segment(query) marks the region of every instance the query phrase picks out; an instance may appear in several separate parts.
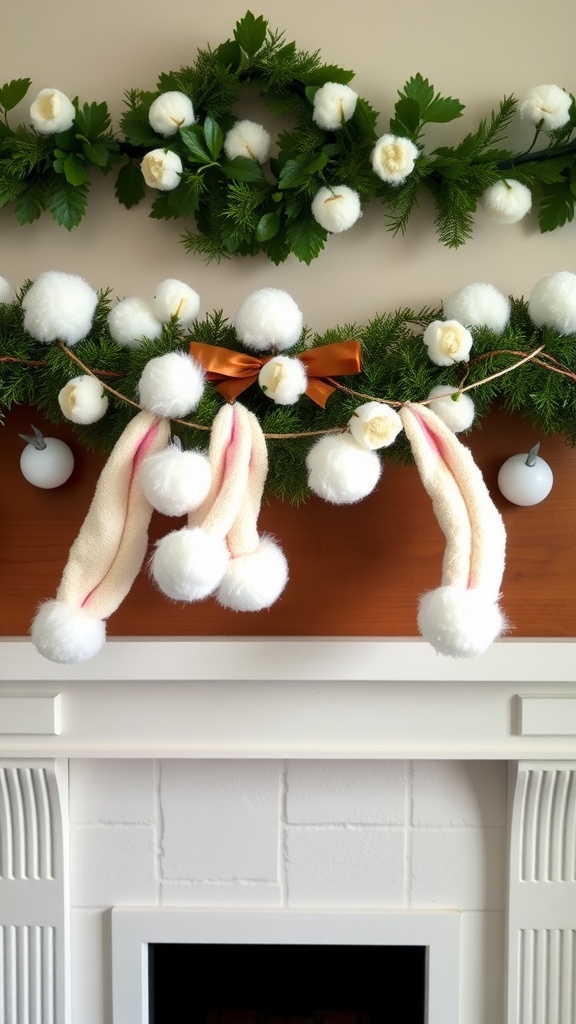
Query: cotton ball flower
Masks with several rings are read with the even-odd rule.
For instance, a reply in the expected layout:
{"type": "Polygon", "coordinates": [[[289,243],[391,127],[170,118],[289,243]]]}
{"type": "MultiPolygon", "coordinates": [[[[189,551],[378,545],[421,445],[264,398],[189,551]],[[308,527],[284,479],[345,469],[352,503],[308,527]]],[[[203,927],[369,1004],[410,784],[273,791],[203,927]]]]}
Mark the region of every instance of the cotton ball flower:
{"type": "Polygon", "coordinates": [[[171,444],[164,450],[144,458],[141,469],[141,480],[145,496],[154,509],[162,514],[170,516],[181,516],[199,507],[208,494],[211,482],[211,468],[208,458],[200,452],[183,450],[175,444],[171,444]]]}
{"type": "Polygon", "coordinates": [[[22,302],[24,313],[24,327],[37,341],[48,343],[60,340],[72,346],[84,338],[90,331],[98,300],[97,292],[80,276],[57,271],[48,271],[39,275],[27,292],[22,302]]]}
{"type": "Polygon", "coordinates": [[[254,291],[243,302],[234,319],[234,326],[239,339],[246,347],[256,351],[265,351],[271,349],[283,350],[292,347],[300,338],[303,327],[303,316],[295,301],[288,293],[280,289],[269,287],[254,291]]]}
{"type": "Polygon", "coordinates": [[[530,296],[528,307],[531,318],[537,326],[545,326],[553,328],[561,335],[568,335],[576,332],[576,274],[566,271],[561,271],[546,275],[535,286],[530,296]]]}
{"type": "Polygon", "coordinates": [[[146,300],[136,297],[131,297],[119,301],[110,311],[108,315],[108,328],[113,339],[117,344],[129,348],[137,348],[145,338],[151,340],[159,338],[162,332],[163,326],[161,322],[155,314],[152,304],[146,300]]]}
{"type": "Polygon", "coordinates": [[[424,594],[419,601],[418,624],[421,634],[439,654],[457,658],[478,656],[484,652],[500,634],[506,630],[507,622],[499,607],[481,589],[468,589],[456,586],[443,586],[424,594]]]}
{"type": "Polygon", "coordinates": [[[467,360],[473,342],[472,335],[462,324],[452,319],[445,321],[433,321],[426,329],[423,336],[423,342],[427,346],[429,358],[438,366],[449,366],[456,362],[467,360]]]}
{"type": "Polygon", "coordinates": [[[456,433],[470,429],[475,416],[475,404],[468,394],[459,393],[457,388],[442,385],[438,385],[429,392],[428,399],[434,399],[430,404],[430,408],[442,421],[449,429],[456,433]],[[451,396],[458,393],[458,397],[455,401],[451,396]]]}
{"type": "Polygon", "coordinates": [[[193,105],[188,96],[178,91],[169,91],[163,93],[152,102],[149,111],[149,122],[154,131],[165,137],[175,135],[180,128],[190,126],[195,120],[193,105]]]}
{"type": "Polygon", "coordinates": [[[186,284],[176,279],[166,279],[156,287],[153,303],[153,309],[156,316],[161,322],[169,322],[174,316],[184,326],[191,324],[197,318],[200,308],[200,297],[196,291],[186,284]]]}
{"type": "Polygon", "coordinates": [[[271,139],[269,134],[262,125],[250,120],[242,120],[236,122],[226,135],[224,141],[224,151],[227,158],[231,160],[240,157],[249,158],[261,164],[265,163],[269,156],[271,139]]]}
{"type": "Polygon", "coordinates": [[[347,230],[353,226],[362,215],[359,193],[346,186],[341,186],[322,187],[315,196],[311,205],[311,211],[314,218],[323,228],[332,233],[339,233],[347,230]]]}
{"type": "Polygon", "coordinates": [[[106,635],[105,621],[92,617],[80,609],[72,608],[64,603],[56,600],[45,601],[40,607],[31,626],[31,640],[40,654],[51,661],[63,664],[79,663],[91,658],[104,646],[106,635]]]}
{"type": "Polygon", "coordinates": [[[350,504],[362,500],[375,488],[381,473],[381,463],[376,453],[360,446],[349,433],[338,435],[326,435],[318,440],[309,451],[306,460],[308,472],[308,485],[315,494],[327,501],[336,504],[350,504]]]}
{"type": "Polygon", "coordinates": [[[314,96],[312,118],[319,127],[325,130],[338,130],[344,122],[350,120],[355,111],[358,95],[348,85],[332,82],[327,82],[317,90],[314,96]]]}
{"type": "Polygon", "coordinates": [[[86,425],[99,421],[105,414],[109,405],[108,397],[100,382],[95,378],[89,375],[81,375],[70,380],[60,391],[58,395],[58,401],[61,411],[68,420],[77,424],[86,425]]]}
{"type": "Polygon", "coordinates": [[[498,334],[503,332],[509,320],[511,308],[510,300],[490,283],[471,283],[452,293],[443,303],[443,311],[446,319],[454,319],[469,327],[486,327],[498,334]]]}
{"type": "Polygon", "coordinates": [[[250,554],[238,556],[231,559],[216,594],[217,601],[224,607],[243,612],[258,611],[271,606],[278,598],[284,589],[288,579],[288,563],[280,547],[268,536],[264,534],[256,551],[250,554]]]}
{"type": "Polygon", "coordinates": [[[189,602],[203,599],[213,592],[221,582],[229,562],[229,551],[224,539],[215,536],[198,527],[192,529],[186,528],[170,533],[158,542],[150,565],[152,576],[162,592],[172,599],[189,602]]]}
{"type": "Polygon", "coordinates": [[[186,352],[172,352],[149,360],[144,369],[139,382],[139,393],[142,406],[155,415],[162,417],[180,417],[186,415],[198,405],[204,388],[204,376],[201,368],[186,352]]]}
{"type": "Polygon", "coordinates": [[[397,412],[391,406],[377,402],[368,402],[356,408],[355,412],[348,423],[349,430],[356,442],[364,448],[374,450],[391,445],[402,428],[402,422],[397,412]]]}
{"type": "Polygon", "coordinates": [[[162,191],[171,191],[179,185],[183,167],[182,162],[178,154],[170,150],[156,149],[146,154],[141,162],[141,169],[146,185],[152,188],[162,191]]]}
{"type": "Polygon", "coordinates": [[[506,224],[512,224],[521,220],[530,212],[532,205],[532,195],[529,188],[515,179],[505,179],[496,182],[485,190],[481,198],[481,205],[490,218],[499,223],[506,224]]]}
{"type": "Polygon", "coordinates": [[[303,363],[298,359],[285,356],[277,356],[264,364],[259,374],[258,380],[261,388],[269,399],[280,405],[293,405],[307,389],[307,375],[303,363]]]}
{"type": "Polygon", "coordinates": [[[72,127],[76,113],[74,105],[66,95],[57,89],[46,88],[40,91],[30,108],[30,117],[33,126],[38,133],[45,135],[50,135],[67,131],[72,127]]]}
{"type": "Polygon", "coordinates": [[[371,156],[372,169],[384,181],[395,186],[403,183],[413,170],[420,152],[417,146],[409,139],[389,134],[385,134],[377,140],[371,156]]]}
{"type": "Polygon", "coordinates": [[[548,130],[553,130],[563,127],[570,120],[570,110],[572,103],[572,97],[563,89],[556,85],[541,85],[530,90],[520,105],[520,115],[536,125],[543,123],[543,127],[548,130]]]}
{"type": "Polygon", "coordinates": [[[14,300],[14,292],[12,287],[6,279],[0,276],[0,304],[11,304],[14,300]]]}

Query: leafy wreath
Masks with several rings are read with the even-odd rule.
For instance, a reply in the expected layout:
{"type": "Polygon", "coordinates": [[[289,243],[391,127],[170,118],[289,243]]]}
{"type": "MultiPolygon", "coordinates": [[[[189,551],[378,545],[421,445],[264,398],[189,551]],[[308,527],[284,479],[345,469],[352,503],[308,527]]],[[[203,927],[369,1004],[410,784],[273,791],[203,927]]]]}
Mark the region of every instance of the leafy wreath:
{"type": "Polygon", "coordinates": [[[308,264],[320,254],[329,234],[348,230],[361,215],[363,205],[374,198],[384,205],[387,229],[403,233],[424,192],[431,195],[436,209],[435,228],[442,244],[457,248],[473,235],[473,215],[480,204],[500,222],[514,223],[536,207],[541,231],[553,231],[573,219],[576,194],[576,106],[572,95],[554,84],[533,88],[521,104],[511,95],[458,144],[425,151],[423,136],[426,125],[448,123],[460,117],[465,109],[458,99],[441,96],[421,73],[410,78],[400,91],[386,133],[378,135],[378,112],[348,86],[354,72],[322,63],[319,54],[301,51],[280,32],[270,30],[266,19],[248,12],[235,26],[233,37],[213,49],[199,49],[194,65],[159,75],[156,91],[128,90],[120,137],[113,132],[106,102],[81,103],[54,89],[42,89],[30,108],[31,125],[9,126],[7,114],[23,100],[32,84],[29,78],[14,80],[0,88],[0,206],[13,205],[19,223],[31,223],[46,209],[68,230],[79,224],[85,212],[92,171],[107,173],[119,164],[115,188],[117,200],[129,209],[145,197],[148,185],[157,191],[149,216],[159,219],[195,220],[195,228],[183,234],[184,248],[209,260],[263,253],[277,265],[291,254],[308,264]],[[260,94],[272,114],[293,124],[280,132],[270,158],[270,136],[260,124],[236,118],[232,111],[246,90],[260,94]],[[506,131],[518,112],[534,125],[534,137],[528,150],[518,153],[502,147],[506,131]]]}
{"type": "MultiPolygon", "coordinates": [[[[172,429],[185,448],[206,447],[211,425],[222,406],[238,397],[259,419],[269,451],[268,493],[297,504],[310,494],[307,457],[312,445],[324,436],[351,436],[363,447],[376,450],[379,457],[410,463],[411,448],[391,420],[405,403],[427,403],[455,431],[470,429],[497,403],[509,412],[525,415],[540,433],[562,434],[576,446],[576,275],[566,271],[550,274],[537,283],[528,299],[505,297],[489,284],[469,284],[446,299],[441,310],[404,308],[373,316],[364,326],[342,325],[317,335],[304,326],[302,315],[293,299],[280,289],[262,289],[249,295],[231,322],[219,310],[197,320],[199,297],[189,286],[170,279],[158,285],[153,302],[135,299],[112,300],[110,292],[97,293],[78,276],[51,271],[26,284],[15,298],[0,277],[0,413],[20,403],[34,406],[51,422],[71,421],[84,447],[109,453],[137,409],[155,407],[143,397],[143,376],[168,355],[191,356],[206,381],[188,406],[194,414],[169,413],[172,429]],[[96,388],[84,411],[82,390],[86,382],[96,388]]],[[[147,391],[163,387],[157,376],[147,391]]]]}

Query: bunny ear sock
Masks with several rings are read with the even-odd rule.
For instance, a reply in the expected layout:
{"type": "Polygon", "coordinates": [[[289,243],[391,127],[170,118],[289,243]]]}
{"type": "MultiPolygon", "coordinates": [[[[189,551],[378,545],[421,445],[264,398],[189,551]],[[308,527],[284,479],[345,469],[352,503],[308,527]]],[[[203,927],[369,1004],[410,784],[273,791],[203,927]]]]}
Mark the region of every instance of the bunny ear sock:
{"type": "Polygon", "coordinates": [[[158,451],[168,443],[170,432],[169,423],[145,411],[139,413],[128,425],[116,444],[99,478],[90,508],[70,552],[55,599],[42,604],[31,627],[32,640],[41,655],[60,664],[81,662],[95,655],[105,641],[105,621],[117,608],[127,595],[142,565],[146,552],[152,507],[144,495],[141,478],[141,466],[145,457],[158,451]]]}
{"type": "Polygon", "coordinates": [[[497,603],[504,569],[506,536],[503,521],[491,499],[481,473],[470,452],[432,411],[421,404],[408,404],[401,409],[400,414],[422,482],[433,503],[433,509],[446,538],[441,587],[421,596],[417,623],[423,636],[438,653],[458,658],[478,656],[507,629],[507,621],[497,603]]]}

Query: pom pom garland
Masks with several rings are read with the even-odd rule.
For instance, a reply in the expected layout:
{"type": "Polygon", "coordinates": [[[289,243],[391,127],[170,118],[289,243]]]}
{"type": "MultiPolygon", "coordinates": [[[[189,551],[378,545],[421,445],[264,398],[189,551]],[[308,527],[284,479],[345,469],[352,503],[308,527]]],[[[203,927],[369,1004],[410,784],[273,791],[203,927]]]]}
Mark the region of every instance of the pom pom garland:
{"type": "Polygon", "coordinates": [[[58,401],[61,410],[65,417],[72,422],[82,425],[92,424],[100,420],[105,414],[108,407],[108,397],[101,384],[96,378],[88,375],[83,375],[74,378],[59,392],[58,401]]]}
{"type": "Polygon", "coordinates": [[[313,492],[325,501],[339,505],[356,503],[364,498],[374,490],[380,478],[381,472],[381,463],[375,452],[360,446],[350,434],[328,435],[319,439],[309,451],[306,460],[308,471],[308,485],[313,492]]]}
{"type": "Polygon", "coordinates": [[[576,274],[565,271],[561,271],[547,275],[538,282],[531,293],[528,306],[529,312],[535,324],[554,328],[560,335],[567,335],[576,332],[576,274]]]}
{"type": "Polygon", "coordinates": [[[305,367],[299,359],[285,356],[277,356],[264,364],[259,374],[258,380],[261,388],[269,399],[280,405],[292,405],[305,393],[307,386],[307,376],[305,367]]]}
{"type": "Polygon", "coordinates": [[[55,271],[47,271],[37,277],[22,300],[22,308],[24,312],[24,328],[38,341],[48,344],[60,339],[72,347],[89,334],[98,300],[98,294],[84,279],[76,275],[55,271]]]}
{"type": "Polygon", "coordinates": [[[301,337],[303,326],[303,315],[293,298],[286,292],[280,289],[270,287],[258,290],[250,294],[243,302],[234,319],[234,325],[239,338],[247,348],[259,352],[272,349],[283,350],[293,346],[301,337]]]}
{"type": "Polygon", "coordinates": [[[428,396],[428,400],[435,399],[430,404],[431,411],[435,413],[449,429],[456,433],[467,430],[471,427],[475,416],[475,404],[468,394],[459,393],[457,388],[443,385],[439,385],[432,389],[428,396]],[[452,399],[452,395],[458,395],[457,399],[452,399]]]}
{"type": "Polygon", "coordinates": [[[169,91],[162,94],[152,102],[149,112],[149,122],[154,131],[165,137],[176,135],[180,128],[190,126],[195,121],[193,105],[188,96],[181,92],[175,91],[169,91]]]}
{"type": "Polygon", "coordinates": [[[137,348],[144,339],[154,340],[162,334],[162,324],[157,316],[151,303],[138,297],[131,297],[119,301],[110,311],[108,318],[108,325],[112,338],[120,345],[130,348],[137,348]]]}
{"type": "Polygon", "coordinates": [[[320,189],[312,201],[311,210],[316,221],[326,230],[332,233],[340,233],[351,228],[362,215],[360,198],[357,192],[344,185],[325,187],[320,189]]]}
{"type": "Polygon", "coordinates": [[[228,159],[232,160],[238,157],[244,157],[255,161],[260,164],[264,164],[268,160],[271,141],[269,134],[262,125],[249,120],[242,120],[237,122],[227,134],[224,141],[224,150],[228,159]]]}
{"type": "Polygon", "coordinates": [[[167,323],[174,317],[184,326],[189,326],[197,319],[200,309],[200,297],[196,291],[186,284],[176,279],[166,279],[157,286],[153,301],[153,312],[160,322],[167,323]]]}
{"type": "Polygon", "coordinates": [[[57,89],[45,88],[40,91],[30,108],[30,119],[35,130],[41,135],[51,135],[68,131],[73,125],[76,113],[74,105],[66,95],[57,89]]]}
{"type": "Polygon", "coordinates": [[[348,424],[351,433],[355,441],[362,447],[370,450],[374,450],[386,447],[393,443],[402,428],[402,422],[397,412],[385,403],[369,402],[357,408],[348,424]]]}
{"type": "Polygon", "coordinates": [[[14,292],[12,287],[6,279],[0,276],[0,303],[5,304],[11,304],[14,300],[14,292]]]}
{"type": "Polygon", "coordinates": [[[173,352],[150,359],[146,365],[139,381],[139,393],[142,406],[157,416],[179,418],[186,415],[198,406],[204,387],[204,375],[199,365],[184,352],[173,352]]]}
{"type": "Polygon", "coordinates": [[[327,82],[314,93],[312,118],[319,127],[325,130],[337,130],[347,121],[351,119],[355,111],[358,98],[358,94],[346,85],[334,82],[327,82]]]}
{"type": "Polygon", "coordinates": [[[504,179],[487,188],[483,194],[481,200],[482,205],[487,214],[494,220],[503,224],[513,224],[521,220],[530,212],[532,205],[532,194],[529,188],[522,183],[514,179],[504,179]]]}
{"type": "Polygon", "coordinates": [[[510,300],[489,283],[471,283],[451,294],[443,303],[443,310],[446,320],[453,319],[470,328],[484,326],[497,333],[503,332],[510,318],[510,300]]]}
{"type": "Polygon", "coordinates": [[[423,342],[427,346],[430,359],[438,366],[449,366],[456,362],[467,361],[473,341],[471,334],[462,324],[455,320],[433,321],[426,329],[423,336],[423,342]]]}

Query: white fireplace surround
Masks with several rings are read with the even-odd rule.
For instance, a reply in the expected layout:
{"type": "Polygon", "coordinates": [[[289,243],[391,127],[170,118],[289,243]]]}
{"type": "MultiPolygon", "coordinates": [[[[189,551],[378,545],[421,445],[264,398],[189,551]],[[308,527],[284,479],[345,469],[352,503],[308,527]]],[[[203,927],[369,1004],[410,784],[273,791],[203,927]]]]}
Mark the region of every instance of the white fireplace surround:
{"type": "MultiPolygon", "coordinates": [[[[148,759],[225,762],[231,759],[333,761],[505,761],[509,764],[506,1001],[501,1020],[507,1024],[575,1024],[576,1004],[576,642],[507,640],[471,662],[455,662],[436,655],[422,642],[398,639],[250,639],[242,640],[113,640],[90,664],[61,667],[42,660],[26,640],[7,640],[0,644],[0,933],[4,966],[0,977],[0,1024],[84,1024],[71,1016],[71,978],[67,769],[82,760],[148,759]]],[[[225,908],[158,909],[118,906],[111,920],[155,920],[163,935],[172,918],[185,932],[202,919],[213,921],[225,908]]],[[[116,962],[114,986],[142,986],[142,976],[120,981],[116,962]]],[[[287,926],[294,913],[288,906],[274,915],[287,926]]],[[[141,956],[142,940],[135,936],[131,955],[141,956]]],[[[112,1024],[132,1024],[116,1009],[112,1024]]],[[[405,915],[417,924],[416,906],[405,915]]],[[[357,915],[370,920],[375,909],[357,915]]],[[[141,1013],[134,1024],[147,1024],[141,1013]]]]}

